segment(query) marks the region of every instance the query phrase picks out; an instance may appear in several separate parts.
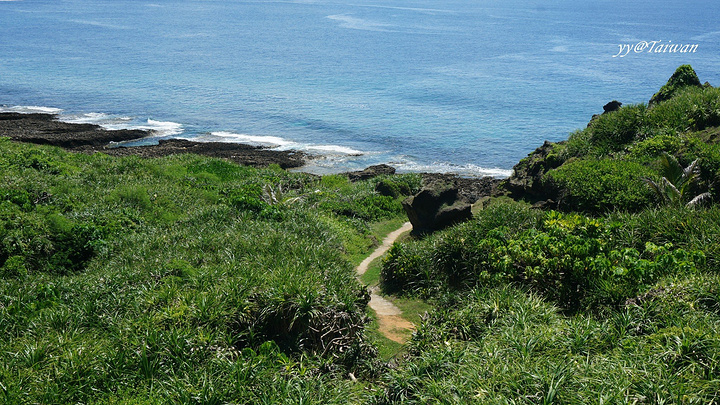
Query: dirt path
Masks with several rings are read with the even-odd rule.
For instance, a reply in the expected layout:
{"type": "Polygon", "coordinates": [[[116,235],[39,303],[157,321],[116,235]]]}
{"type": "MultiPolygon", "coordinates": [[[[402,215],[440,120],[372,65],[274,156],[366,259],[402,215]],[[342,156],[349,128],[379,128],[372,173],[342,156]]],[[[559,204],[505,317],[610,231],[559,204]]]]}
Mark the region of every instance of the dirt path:
{"type": "MultiPolygon", "coordinates": [[[[401,317],[402,311],[391,302],[378,294],[380,288],[376,287],[370,288],[371,297],[369,305],[376,313],[380,332],[389,339],[399,343],[405,343],[406,339],[406,331],[415,329],[414,325],[401,317]]],[[[364,274],[372,261],[384,255],[390,248],[396,239],[402,234],[411,230],[412,226],[408,221],[400,228],[392,232],[384,239],[382,244],[356,268],[358,276],[364,274]]]]}

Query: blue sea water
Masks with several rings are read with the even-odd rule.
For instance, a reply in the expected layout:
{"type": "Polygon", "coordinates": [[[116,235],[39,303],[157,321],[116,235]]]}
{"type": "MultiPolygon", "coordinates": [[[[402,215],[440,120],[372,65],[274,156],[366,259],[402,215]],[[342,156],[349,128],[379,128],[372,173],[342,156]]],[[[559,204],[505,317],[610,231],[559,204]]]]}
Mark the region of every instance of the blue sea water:
{"type": "Polygon", "coordinates": [[[261,144],[281,149],[301,149],[320,156],[305,170],[322,173],[352,170],[378,163],[391,163],[403,171],[436,171],[475,175],[507,176],[515,163],[546,140],[558,141],[582,126],[612,98],[627,103],[646,102],[680,64],[691,63],[702,80],[720,86],[720,1],[646,1],[392,0],[309,0],[287,1],[191,0],[0,0],[0,105],[5,110],[40,110],[60,112],[62,120],[99,123],[110,128],[139,127],[157,131],[145,144],[163,137],[261,144]],[[642,41],[658,41],[655,46],[697,44],[696,52],[656,53],[642,49],[642,41]],[[632,45],[633,52],[619,58],[620,44],[632,45]]]}

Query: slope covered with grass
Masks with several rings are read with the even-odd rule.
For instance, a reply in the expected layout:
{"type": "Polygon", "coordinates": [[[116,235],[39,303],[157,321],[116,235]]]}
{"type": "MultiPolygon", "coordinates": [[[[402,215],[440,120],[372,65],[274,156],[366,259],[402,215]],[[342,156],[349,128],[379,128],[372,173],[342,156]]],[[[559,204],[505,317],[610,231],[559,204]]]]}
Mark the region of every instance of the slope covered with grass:
{"type": "MultiPolygon", "coordinates": [[[[349,257],[372,246],[369,224],[402,214],[398,199],[380,195],[373,190],[377,180],[351,183],[343,176],[318,177],[271,168],[254,169],[219,160],[187,155],[159,159],[123,158],[68,153],[56,148],[31,146],[0,139],[0,336],[0,403],[167,403],[276,403],[306,400],[318,403],[340,403],[357,395],[356,388],[343,377],[373,359],[374,350],[364,336],[366,291],[355,279],[349,257]]],[[[397,176],[388,180],[418,188],[417,176],[397,176]]]]}

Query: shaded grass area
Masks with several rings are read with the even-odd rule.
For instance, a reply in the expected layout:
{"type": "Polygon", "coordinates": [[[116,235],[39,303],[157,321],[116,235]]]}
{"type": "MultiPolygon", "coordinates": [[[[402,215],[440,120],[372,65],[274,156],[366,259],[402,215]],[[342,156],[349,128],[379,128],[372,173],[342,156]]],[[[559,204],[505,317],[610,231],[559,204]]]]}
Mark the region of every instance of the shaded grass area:
{"type": "Polygon", "coordinates": [[[363,390],[347,378],[348,372],[373,374],[375,351],[365,336],[367,294],[355,278],[350,256],[373,242],[373,227],[402,215],[398,197],[384,197],[374,192],[374,181],[351,183],[338,177],[330,180],[274,168],[254,169],[219,160],[187,155],[157,159],[71,154],[55,148],[24,145],[0,139],[0,334],[5,337],[0,343],[0,403],[345,403],[359,400],[363,390]]]}

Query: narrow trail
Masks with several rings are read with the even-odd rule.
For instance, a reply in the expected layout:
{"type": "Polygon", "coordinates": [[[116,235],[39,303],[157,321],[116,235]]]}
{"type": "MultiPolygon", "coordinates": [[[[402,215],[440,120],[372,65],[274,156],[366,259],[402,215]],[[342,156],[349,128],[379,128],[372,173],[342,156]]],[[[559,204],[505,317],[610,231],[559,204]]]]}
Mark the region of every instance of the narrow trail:
{"type": "MultiPolygon", "coordinates": [[[[410,322],[401,317],[402,311],[390,301],[380,296],[378,287],[373,287],[370,289],[371,297],[369,304],[370,308],[376,312],[380,332],[389,339],[399,343],[405,343],[406,339],[404,332],[415,329],[414,325],[410,322]]],[[[359,265],[356,269],[358,277],[366,272],[370,263],[374,260],[384,255],[390,248],[396,239],[402,234],[411,230],[412,226],[409,221],[400,228],[387,235],[380,246],[359,265]]]]}

